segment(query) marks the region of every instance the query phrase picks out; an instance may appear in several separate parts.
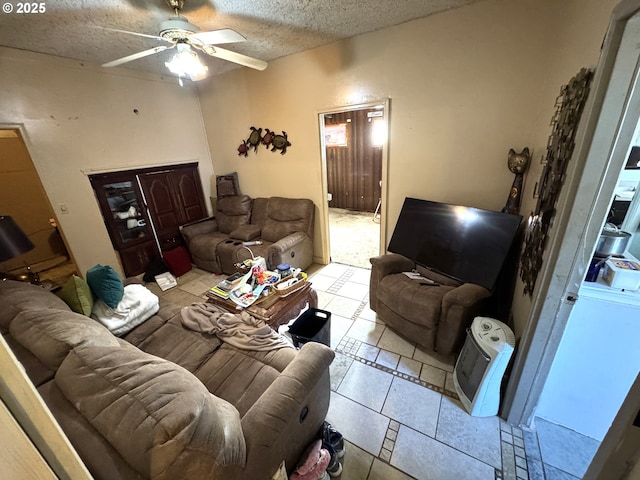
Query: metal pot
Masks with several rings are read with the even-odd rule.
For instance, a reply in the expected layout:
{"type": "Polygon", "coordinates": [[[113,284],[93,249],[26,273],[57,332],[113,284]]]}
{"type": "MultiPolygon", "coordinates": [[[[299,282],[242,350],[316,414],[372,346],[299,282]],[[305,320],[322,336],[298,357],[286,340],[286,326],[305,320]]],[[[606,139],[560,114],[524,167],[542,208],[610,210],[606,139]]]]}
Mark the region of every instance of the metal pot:
{"type": "Polygon", "coordinates": [[[625,251],[631,237],[630,233],[615,228],[613,229],[605,227],[602,232],[596,246],[596,255],[605,257],[615,255],[622,255],[625,251]]]}

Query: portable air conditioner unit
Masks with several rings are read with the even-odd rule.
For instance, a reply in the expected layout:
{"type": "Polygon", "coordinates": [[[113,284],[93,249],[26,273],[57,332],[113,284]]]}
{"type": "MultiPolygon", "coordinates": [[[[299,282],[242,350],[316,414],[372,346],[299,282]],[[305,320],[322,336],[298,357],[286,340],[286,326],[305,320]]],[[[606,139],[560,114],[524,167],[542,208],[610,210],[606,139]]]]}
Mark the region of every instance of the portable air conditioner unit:
{"type": "Polygon", "coordinates": [[[462,350],[457,360],[453,376],[455,388],[463,405],[470,415],[480,417],[492,416],[498,413],[500,398],[500,389],[503,376],[514,349],[515,343],[515,337],[511,329],[503,323],[497,320],[485,317],[476,317],[467,331],[467,336],[462,350]]]}

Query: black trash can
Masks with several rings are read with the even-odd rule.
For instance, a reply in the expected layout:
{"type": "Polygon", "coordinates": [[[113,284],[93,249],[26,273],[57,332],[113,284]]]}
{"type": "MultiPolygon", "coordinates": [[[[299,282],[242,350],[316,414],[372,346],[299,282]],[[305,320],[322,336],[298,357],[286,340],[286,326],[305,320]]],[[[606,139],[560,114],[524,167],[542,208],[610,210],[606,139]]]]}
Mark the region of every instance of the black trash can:
{"type": "Polygon", "coordinates": [[[302,313],[289,328],[289,332],[292,338],[294,346],[299,349],[306,343],[311,341],[330,346],[330,327],[331,313],[327,311],[313,308],[310,308],[302,313]]]}

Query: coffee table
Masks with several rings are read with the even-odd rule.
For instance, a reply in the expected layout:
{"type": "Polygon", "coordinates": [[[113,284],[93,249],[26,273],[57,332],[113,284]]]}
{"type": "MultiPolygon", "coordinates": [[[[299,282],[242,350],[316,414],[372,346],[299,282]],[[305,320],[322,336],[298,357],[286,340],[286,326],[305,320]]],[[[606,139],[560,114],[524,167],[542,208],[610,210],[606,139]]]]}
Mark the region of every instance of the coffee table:
{"type": "MultiPolygon", "coordinates": [[[[296,318],[307,306],[310,308],[317,308],[318,304],[317,292],[312,288],[310,282],[305,282],[305,286],[285,297],[281,297],[273,293],[267,297],[259,300],[244,310],[249,314],[258,319],[262,320],[266,323],[273,329],[277,331],[279,326],[287,323],[296,318]]],[[[216,305],[220,306],[233,313],[238,312],[237,305],[230,300],[217,297],[209,297],[207,301],[216,305]]]]}

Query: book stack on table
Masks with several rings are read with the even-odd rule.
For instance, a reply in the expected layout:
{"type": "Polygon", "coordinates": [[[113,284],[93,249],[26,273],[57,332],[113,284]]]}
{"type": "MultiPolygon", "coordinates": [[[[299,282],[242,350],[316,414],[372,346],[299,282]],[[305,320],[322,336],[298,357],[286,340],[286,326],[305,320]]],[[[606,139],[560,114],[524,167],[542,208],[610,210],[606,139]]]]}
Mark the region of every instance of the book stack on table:
{"type": "Polygon", "coordinates": [[[218,284],[210,288],[207,292],[207,296],[212,297],[216,297],[220,298],[227,299],[231,290],[242,280],[243,274],[241,273],[234,273],[218,284]]]}

